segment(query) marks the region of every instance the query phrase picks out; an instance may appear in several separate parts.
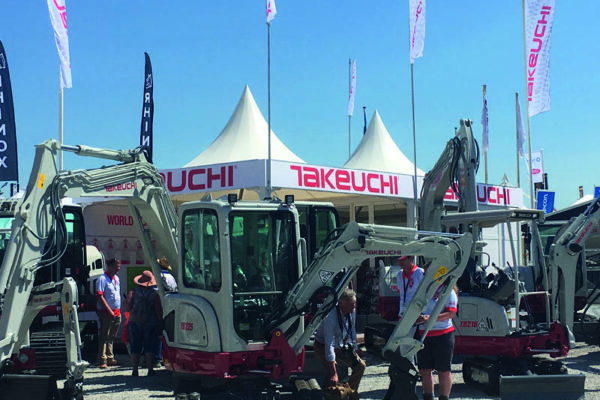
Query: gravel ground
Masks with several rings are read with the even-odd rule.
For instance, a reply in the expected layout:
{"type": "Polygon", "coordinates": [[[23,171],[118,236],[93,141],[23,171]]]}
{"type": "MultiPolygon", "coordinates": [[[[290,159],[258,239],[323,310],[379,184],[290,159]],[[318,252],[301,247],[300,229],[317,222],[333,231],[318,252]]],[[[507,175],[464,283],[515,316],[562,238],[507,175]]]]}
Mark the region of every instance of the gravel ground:
{"type": "MultiPolygon", "coordinates": [[[[157,370],[157,375],[153,377],[142,376],[135,378],[131,376],[131,370],[128,357],[124,354],[117,354],[117,358],[122,366],[111,368],[105,371],[91,366],[86,372],[84,394],[86,400],[104,400],[115,399],[124,400],[157,399],[174,399],[172,379],[171,372],[162,368],[157,370]]],[[[600,400],[600,350],[597,345],[590,345],[583,343],[578,343],[576,347],[570,351],[569,356],[563,359],[570,373],[582,373],[586,375],[585,390],[585,400],[600,400]]],[[[386,392],[389,382],[387,371],[388,364],[376,357],[366,353],[367,370],[360,387],[361,399],[382,399],[386,392]]],[[[453,377],[454,383],[451,397],[455,399],[498,399],[466,385],[462,380],[461,364],[454,364],[453,369],[453,377]]],[[[228,396],[209,396],[223,400],[228,396]]],[[[140,369],[141,375],[145,375],[145,370],[140,369]]],[[[421,393],[419,383],[416,390],[421,393]]]]}

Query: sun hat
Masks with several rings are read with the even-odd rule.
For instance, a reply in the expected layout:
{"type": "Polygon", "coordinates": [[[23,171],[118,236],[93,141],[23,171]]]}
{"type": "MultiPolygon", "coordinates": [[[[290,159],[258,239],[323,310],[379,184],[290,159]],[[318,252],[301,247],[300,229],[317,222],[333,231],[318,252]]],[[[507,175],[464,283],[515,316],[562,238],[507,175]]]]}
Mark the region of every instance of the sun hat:
{"type": "Polygon", "coordinates": [[[156,281],[152,272],[148,271],[144,271],[141,275],[139,275],[134,278],[134,282],[138,285],[146,287],[149,287],[156,286],[156,281]]]}

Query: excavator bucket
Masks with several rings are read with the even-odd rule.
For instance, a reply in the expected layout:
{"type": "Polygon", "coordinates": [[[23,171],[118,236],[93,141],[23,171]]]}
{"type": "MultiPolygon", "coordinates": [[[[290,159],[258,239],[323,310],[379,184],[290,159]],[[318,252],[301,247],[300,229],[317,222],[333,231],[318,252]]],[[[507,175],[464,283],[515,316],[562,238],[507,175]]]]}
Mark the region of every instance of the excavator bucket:
{"type": "Polygon", "coordinates": [[[500,398],[503,400],[519,400],[523,399],[534,400],[575,400],[584,398],[584,391],[585,375],[581,374],[563,374],[559,375],[534,375],[512,376],[500,376],[500,398]]]}

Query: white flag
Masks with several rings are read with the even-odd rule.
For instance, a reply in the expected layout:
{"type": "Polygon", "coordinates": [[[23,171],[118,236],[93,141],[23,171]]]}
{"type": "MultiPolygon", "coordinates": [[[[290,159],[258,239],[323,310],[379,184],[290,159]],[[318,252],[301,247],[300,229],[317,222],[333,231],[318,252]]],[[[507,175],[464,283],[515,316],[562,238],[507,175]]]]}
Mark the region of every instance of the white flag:
{"type": "Polygon", "coordinates": [[[71,71],[67,26],[66,5],[64,0],[47,0],[50,18],[54,32],[54,35],[60,62],[60,88],[72,88],[71,71]]]}
{"type": "Polygon", "coordinates": [[[409,23],[410,31],[409,35],[410,57],[410,63],[413,64],[415,59],[423,56],[423,52],[425,36],[425,13],[426,7],[425,0],[409,0],[409,16],[410,20],[409,23]]]}
{"type": "Polygon", "coordinates": [[[355,96],[356,82],[356,60],[353,60],[349,91],[348,111],[348,115],[351,116],[353,115],[354,105],[355,96]]]}
{"type": "Polygon", "coordinates": [[[522,120],[521,113],[520,104],[518,96],[516,97],[517,117],[517,139],[518,155],[523,158],[525,155],[523,147],[526,141],[526,137],[524,128],[522,120]]]}
{"type": "Polygon", "coordinates": [[[274,18],[277,13],[276,7],[275,0],[267,0],[266,5],[266,23],[270,25],[271,22],[274,18]]]}
{"type": "Polygon", "coordinates": [[[541,151],[537,151],[535,152],[531,152],[531,163],[532,169],[531,174],[533,183],[538,183],[543,182],[543,175],[544,171],[543,164],[543,155],[541,151]]]}
{"type": "Polygon", "coordinates": [[[525,14],[526,34],[526,41],[525,45],[526,57],[526,75],[528,107],[530,117],[542,112],[550,110],[550,97],[549,88],[550,84],[549,75],[549,65],[552,27],[555,8],[555,0],[526,0],[525,14]]]}
{"type": "Polygon", "coordinates": [[[482,134],[482,151],[487,152],[489,148],[489,133],[488,118],[487,95],[485,91],[485,87],[484,85],[483,100],[483,105],[481,121],[483,129],[482,134]]]}

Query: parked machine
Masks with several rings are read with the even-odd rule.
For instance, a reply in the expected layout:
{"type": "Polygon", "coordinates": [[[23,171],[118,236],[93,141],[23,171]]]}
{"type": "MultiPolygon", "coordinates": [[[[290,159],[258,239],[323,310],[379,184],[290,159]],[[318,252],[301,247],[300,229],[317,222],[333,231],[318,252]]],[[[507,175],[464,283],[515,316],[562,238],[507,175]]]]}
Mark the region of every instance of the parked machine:
{"type": "MultiPolygon", "coordinates": [[[[425,231],[471,233],[473,240],[468,264],[458,283],[459,295],[458,312],[453,321],[456,329],[455,340],[455,355],[463,358],[463,376],[465,381],[491,393],[528,393],[532,387],[541,393],[583,392],[584,375],[566,375],[566,370],[560,361],[535,356],[546,354],[552,358],[565,356],[570,348],[572,336],[569,330],[572,325],[575,271],[574,264],[559,266],[555,263],[546,264],[536,226],[545,219],[542,211],[525,209],[478,210],[475,175],[479,164],[479,150],[471,129],[471,120],[461,120],[459,129],[447,144],[438,161],[425,177],[422,189],[419,228],[425,231]],[[486,244],[481,235],[483,228],[505,225],[511,245],[516,241],[512,230],[515,222],[528,225],[531,238],[532,265],[518,267],[520,259],[513,245],[511,264],[496,266],[485,251],[486,244]],[[450,186],[458,198],[457,213],[447,213],[443,203],[444,195],[450,186]],[[560,383],[560,391],[541,376],[552,374],[552,381],[560,383]],[[557,270],[562,278],[556,277],[557,270]]],[[[387,293],[381,304],[380,313],[389,319],[393,318],[398,305],[397,296],[389,289],[394,277],[388,266],[387,277],[381,285],[387,293]]],[[[370,329],[371,342],[380,336],[384,337],[390,330],[384,325],[370,329]]]]}
{"type": "MultiPolygon", "coordinates": [[[[307,244],[301,233],[298,212],[291,196],[284,201],[239,202],[234,194],[223,200],[183,203],[177,216],[158,172],[146,159],[142,150],[116,151],[80,146],[66,146],[50,140],[37,146],[35,161],[24,198],[18,203],[0,275],[0,291],[5,301],[0,323],[0,394],[23,389],[8,371],[19,349],[26,343],[28,330],[34,317],[43,306],[54,303],[61,293],[64,328],[68,353],[68,373],[64,393],[73,398],[82,398],[83,372],[86,366],[79,353],[80,343],[77,314],[77,284],[69,277],[58,283],[42,271],[63,254],[66,247],[65,217],[59,202],[63,197],[112,196],[127,199],[147,260],[154,260],[164,255],[171,265],[179,285],[179,292],[167,292],[159,281],[158,290],[163,304],[165,331],[163,353],[164,365],[180,376],[195,376],[203,387],[217,381],[221,383],[240,382],[259,390],[269,387],[266,382],[302,372],[303,346],[329,311],[364,259],[383,254],[416,254],[430,259],[431,267],[404,319],[392,336],[384,354],[392,361],[390,398],[396,399],[416,384],[416,370],[410,361],[396,352],[398,345],[407,342],[413,345],[414,354],[423,341],[407,338],[406,334],[435,290],[442,284],[441,300],[447,296],[465,267],[472,240],[470,235],[421,235],[413,229],[351,223],[334,231],[309,266],[307,259],[307,244]],[[82,155],[113,160],[121,163],[90,170],[58,171],[54,160],[58,151],[70,151],[82,155]],[[304,326],[302,316],[315,301],[321,304],[308,325],[304,326]],[[45,253],[56,255],[49,260],[43,259],[45,253]]],[[[160,266],[153,261],[152,266],[155,275],[160,274],[160,266]]]]}

